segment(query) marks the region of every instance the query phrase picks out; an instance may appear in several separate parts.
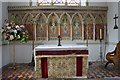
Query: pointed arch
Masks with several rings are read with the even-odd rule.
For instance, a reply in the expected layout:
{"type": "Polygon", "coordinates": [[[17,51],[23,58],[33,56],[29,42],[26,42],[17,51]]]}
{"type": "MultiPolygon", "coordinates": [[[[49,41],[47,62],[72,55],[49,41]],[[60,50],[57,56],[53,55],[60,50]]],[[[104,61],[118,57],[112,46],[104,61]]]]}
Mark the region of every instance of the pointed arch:
{"type": "Polygon", "coordinates": [[[54,12],[52,12],[52,13],[48,15],[48,20],[47,21],[48,27],[48,31],[49,35],[48,33],[49,40],[56,40],[59,34],[59,19],[58,15],[54,12]]]}
{"type": "Polygon", "coordinates": [[[53,12],[48,15],[48,19],[46,20],[47,24],[49,20],[52,15],[56,15],[55,16],[57,19],[59,23],[59,18],[57,14],[54,12],[53,12]]]}
{"type": "Polygon", "coordinates": [[[70,39],[71,28],[71,24],[72,22],[71,18],[69,14],[65,12],[66,13],[62,13],[62,15],[60,17],[60,33],[62,37],[62,39],[70,39]]]}
{"type": "Polygon", "coordinates": [[[33,36],[35,36],[33,23],[34,22],[33,19],[34,21],[34,16],[30,13],[26,13],[24,17],[23,18],[22,22],[23,22],[28,32],[29,36],[29,40],[32,40],[36,38],[33,36]]]}
{"type": "Polygon", "coordinates": [[[10,22],[13,22],[17,24],[22,24],[22,19],[21,15],[13,13],[14,14],[10,14],[9,18],[10,22]]]}
{"type": "Polygon", "coordinates": [[[84,39],[87,40],[93,40],[94,36],[94,28],[93,23],[95,23],[94,16],[93,18],[92,14],[88,13],[84,18],[84,39]]]}
{"type": "Polygon", "coordinates": [[[84,22],[88,24],[91,23],[95,23],[95,20],[92,14],[88,13],[87,13],[84,18],[84,22]]]}
{"type": "Polygon", "coordinates": [[[74,13],[72,16],[72,21],[74,17],[74,16],[78,14],[79,17],[82,22],[83,22],[83,18],[81,14],[77,13],[74,13]]]}
{"type": "Polygon", "coordinates": [[[73,40],[76,39],[82,39],[82,21],[83,23],[82,17],[79,13],[75,13],[74,15],[73,13],[72,20],[72,32],[73,40]]]}
{"type": "Polygon", "coordinates": [[[35,18],[37,21],[38,19],[40,16],[40,15],[44,17],[43,18],[47,21],[47,18],[45,14],[43,13],[38,13],[35,18]]]}
{"type": "Polygon", "coordinates": [[[30,13],[26,13],[25,16],[24,16],[22,21],[24,24],[33,24],[33,20],[34,16],[30,13]],[[27,23],[27,21],[25,20],[29,19],[30,18],[29,22],[27,23]]]}
{"type": "Polygon", "coordinates": [[[47,32],[46,19],[47,19],[44,13],[38,13],[35,18],[36,20],[36,39],[39,40],[45,40],[47,36],[47,32]]]}
{"type": "Polygon", "coordinates": [[[104,39],[104,21],[101,15],[99,14],[98,14],[95,19],[95,24],[96,22],[95,27],[95,38],[96,40],[103,39],[104,39]],[[101,29],[102,33],[100,33],[100,31],[101,29]]]}

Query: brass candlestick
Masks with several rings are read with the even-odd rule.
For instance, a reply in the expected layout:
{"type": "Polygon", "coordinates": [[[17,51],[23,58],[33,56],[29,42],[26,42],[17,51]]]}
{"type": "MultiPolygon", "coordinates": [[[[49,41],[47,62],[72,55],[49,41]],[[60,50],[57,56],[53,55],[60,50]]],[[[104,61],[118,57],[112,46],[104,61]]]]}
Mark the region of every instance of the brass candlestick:
{"type": "Polygon", "coordinates": [[[15,60],[16,56],[16,52],[15,47],[15,43],[13,43],[13,55],[12,53],[13,57],[13,65],[11,67],[7,67],[14,70],[15,70],[20,66],[16,66],[16,60],[15,62],[16,58],[15,60]]]}

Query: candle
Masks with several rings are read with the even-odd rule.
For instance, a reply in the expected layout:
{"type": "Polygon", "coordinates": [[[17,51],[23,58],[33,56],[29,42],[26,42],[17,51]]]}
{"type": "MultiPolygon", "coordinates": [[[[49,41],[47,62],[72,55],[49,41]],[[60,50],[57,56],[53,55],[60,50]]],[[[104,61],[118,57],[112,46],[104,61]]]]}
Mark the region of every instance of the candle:
{"type": "Polygon", "coordinates": [[[102,39],[102,29],[100,29],[100,39],[102,39]]]}

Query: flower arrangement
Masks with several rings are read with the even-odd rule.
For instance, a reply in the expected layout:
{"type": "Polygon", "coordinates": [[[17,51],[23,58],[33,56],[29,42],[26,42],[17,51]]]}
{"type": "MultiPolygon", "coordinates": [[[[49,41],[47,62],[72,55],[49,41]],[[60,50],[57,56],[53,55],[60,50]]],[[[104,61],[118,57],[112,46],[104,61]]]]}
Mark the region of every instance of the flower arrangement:
{"type": "Polygon", "coordinates": [[[5,23],[4,27],[2,27],[3,30],[2,35],[3,33],[3,38],[4,40],[8,40],[8,44],[9,43],[12,41],[16,40],[20,40],[20,42],[27,42],[28,36],[28,32],[26,30],[24,25],[18,25],[14,23],[10,22],[9,23],[6,19],[5,21],[5,23]]]}

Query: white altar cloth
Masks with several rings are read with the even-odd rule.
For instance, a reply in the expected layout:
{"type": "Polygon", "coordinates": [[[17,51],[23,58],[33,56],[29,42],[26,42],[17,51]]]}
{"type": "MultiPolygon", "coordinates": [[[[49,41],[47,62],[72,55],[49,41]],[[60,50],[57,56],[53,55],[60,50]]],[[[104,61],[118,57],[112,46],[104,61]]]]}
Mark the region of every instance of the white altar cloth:
{"type": "Polygon", "coordinates": [[[40,45],[34,48],[36,49],[33,50],[37,51],[39,50],[42,51],[50,51],[53,50],[51,51],[56,50],[88,50],[87,46],[85,45],[64,45],[60,46],[54,45],[40,45]]]}

